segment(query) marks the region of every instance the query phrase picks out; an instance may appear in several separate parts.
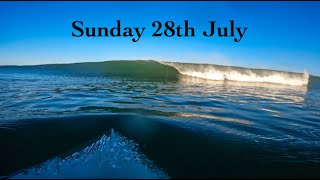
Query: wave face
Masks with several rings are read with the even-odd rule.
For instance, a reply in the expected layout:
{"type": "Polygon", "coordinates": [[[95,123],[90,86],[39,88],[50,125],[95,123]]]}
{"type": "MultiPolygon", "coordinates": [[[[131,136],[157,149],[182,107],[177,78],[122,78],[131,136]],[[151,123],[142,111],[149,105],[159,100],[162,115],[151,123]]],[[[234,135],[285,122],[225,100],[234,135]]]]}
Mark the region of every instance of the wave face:
{"type": "Polygon", "coordinates": [[[48,65],[32,66],[37,69],[42,68],[46,70],[61,70],[70,72],[74,72],[80,74],[89,75],[87,74],[94,75],[112,76],[123,77],[129,77],[134,79],[138,79],[143,80],[141,79],[152,80],[178,80],[179,72],[174,68],[170,66],[163,65],[155,61],[148,61],[138,60],[134,61],[128,60],[120,60],[118,61],[92,62],[83,63],[65,64],[56,64],[48,65]]]}
{"type": "Polygon", "coordinates": [[[87,147],[83,150],[65,158],[55,158],[37,166],[28,169],[24,171],[20,172],[10,178],[16,179],[53,178],[146,178],[150,179],[161,178],[168,178],[168,176],[160,170],[154,167],[148,159],[142,154],[138,153],[137,148],[135,143],[120,135],[112,130],[110,136],[103,135],[100,140],[87,147]]]}
{"type": "Polygon", "coordinates": [[[181,74],[189,76],[201,78],[205,79],[223,81],[227,80],[232,81],[249,82],[272,83],[303,86],[308,85],[309,77],[308,73],[296,73],[279,71],[258,69],[243,68],[239,67],[225,66],[206,64],[177,63],[175,62],[160,62],[163,64],[171,66],[178,70],[181,74]]]}

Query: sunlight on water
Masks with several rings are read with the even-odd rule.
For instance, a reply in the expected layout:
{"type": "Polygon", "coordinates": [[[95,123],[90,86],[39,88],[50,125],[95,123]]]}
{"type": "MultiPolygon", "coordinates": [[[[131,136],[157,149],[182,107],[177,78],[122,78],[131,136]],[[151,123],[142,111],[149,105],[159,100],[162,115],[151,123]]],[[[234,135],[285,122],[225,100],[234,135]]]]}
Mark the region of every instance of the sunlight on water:
{"type": "Polygon", "coordinates": [[[212,115],[206,115],[185,113],[177,113],[178,116],[190,118],[206,118],[220,121],[231,122],[239,123],[248,125],[252,125],[254,123],[246,120],[232,118],[224,117],[220,117],[212,115]]]}

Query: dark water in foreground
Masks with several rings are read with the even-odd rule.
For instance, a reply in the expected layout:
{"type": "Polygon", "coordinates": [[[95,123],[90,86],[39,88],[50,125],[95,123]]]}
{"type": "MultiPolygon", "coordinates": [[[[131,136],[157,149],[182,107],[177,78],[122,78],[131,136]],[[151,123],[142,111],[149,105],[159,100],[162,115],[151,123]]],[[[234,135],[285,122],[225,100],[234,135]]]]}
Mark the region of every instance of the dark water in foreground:
{"type": "Polygon", "coordinates": [[[320,91],[318,78],[310,76],[308,86],[295,86],[267,83],[255,83],[228,81],[212,81],[183,76],[176,69],[153,62],[142,65],[135,62],[131,64],[106,64],[109,68],[89,64],[18,67],[0,67],[0,176],[10,176],[14,178],[58,178],[62,177],[73,178],[81,177],[92,178],[179,178],[183,177],[248,178],[320,178],[320,91]]]}

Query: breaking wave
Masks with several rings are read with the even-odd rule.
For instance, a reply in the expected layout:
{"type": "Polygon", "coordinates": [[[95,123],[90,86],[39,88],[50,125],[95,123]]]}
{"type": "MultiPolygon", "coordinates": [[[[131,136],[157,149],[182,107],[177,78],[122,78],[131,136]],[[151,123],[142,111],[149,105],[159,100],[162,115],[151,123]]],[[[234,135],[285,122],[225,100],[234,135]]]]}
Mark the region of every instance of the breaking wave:
{"type": "Polygon", "coordinates": [[[308,73],[298,73],[279,71],[259,69],[242,68],[240,67],[225,66],[206,64],[177,63],[175,62],[160,62],[163,64],[171,66],[178,70],[181,74],[189,76],[201,78],[211,80],[225,81],[226,80],[233,81],[248,82],[269,83],[273,83],[291,85],[296,85],[301,86],[308,85],[309,77],[308,73]]]}
{"type": "Polygon", "coordinates": [[[306,72],[302,73],[298,73],[281,71],[261,69],[244,68],[240,67],[215,65],[211,64],[197,64],[173,62],[160,62],[149,60],[120,60],[116,61],[94,62],[66,64],[36,65],[38,66],[4,66],[0,67],[2,70],[8,68],[12,71],[12,68],[31,70],[33,69],[37,71],[42,70],[49,71],[54,70],[55,75],[57,70],[62,70],[61,73],[66,73],[70,72],[80,74],[87,76],[89,74],[108,76],[126,77],[139,79],[160,80],[170,80],[176,81],[187,76],[188,77],[194,77],[208,80],[221,81],[253,82],[256,83],[270,83],[299,86],[307,86],[309,82],[309,74],[306,72]]]}
{"type": "Polygon", "coordinates": [[[103,135],[100,140],[87,147],[81,151],[75,153],[65,158],[55,158],[37,166],[32,167],[26,170],[21,171],[10,177],[14,179],[22,179],[55,178],[146,178],[150,179],[161,178],[169,178],[164,172],[154,166],[151,161],[147,159],[144,155],[138,152],[137,145],[132,141],[111,130],[110,136],[103,135]]]}

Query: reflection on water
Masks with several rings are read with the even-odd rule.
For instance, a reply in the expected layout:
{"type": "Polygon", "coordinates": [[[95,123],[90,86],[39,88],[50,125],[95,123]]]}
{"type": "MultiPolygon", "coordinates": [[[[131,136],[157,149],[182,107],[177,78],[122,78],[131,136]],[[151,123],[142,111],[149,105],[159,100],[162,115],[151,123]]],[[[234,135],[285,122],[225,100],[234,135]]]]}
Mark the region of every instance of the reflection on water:
{"type": "Polygon", "coordinates": [[[216,120],[221,121],[232,122],[244,124],[250,125],[254,123],[252,122],[250,122],[246,120],[231,118],[226,117],[222,117],[211,115],[210,116],[208,115],[195,114],[181,113],[180,113],[175,114],[182,117],[193,118],[204,118],[216,120]]]}

